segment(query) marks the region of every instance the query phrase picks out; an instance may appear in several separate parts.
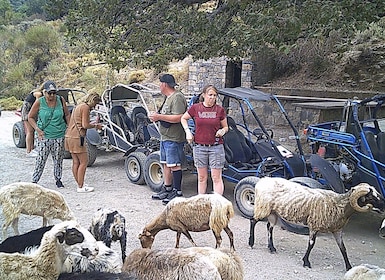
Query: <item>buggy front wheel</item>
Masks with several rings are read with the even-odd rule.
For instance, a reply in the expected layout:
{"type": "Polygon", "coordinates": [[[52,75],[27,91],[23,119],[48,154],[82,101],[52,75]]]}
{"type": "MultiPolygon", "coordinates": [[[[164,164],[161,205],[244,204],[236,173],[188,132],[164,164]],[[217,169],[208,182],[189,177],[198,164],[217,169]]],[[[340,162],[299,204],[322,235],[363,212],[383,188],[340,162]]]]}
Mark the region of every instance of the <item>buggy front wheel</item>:
{"type": "Polygon", "coordinates": [[[144,165],[146,160],[146,156],[144,153],[140,152],[133,152],[129,154],[125,160],[125,171],[128,178],[131,182],[136,184],[141,185],[145,183],[144,176],[144,165]]]}
{"type": "Polygon", "coordinates": [[[158,151],[151,153],[147,158],[145,162],[144,169],[144,178],[146,183],[154,192],[158,192],[160,191],[163,184],[163,171],[162,166],[160,162],[160,153],[161,152],[158,151]]]}

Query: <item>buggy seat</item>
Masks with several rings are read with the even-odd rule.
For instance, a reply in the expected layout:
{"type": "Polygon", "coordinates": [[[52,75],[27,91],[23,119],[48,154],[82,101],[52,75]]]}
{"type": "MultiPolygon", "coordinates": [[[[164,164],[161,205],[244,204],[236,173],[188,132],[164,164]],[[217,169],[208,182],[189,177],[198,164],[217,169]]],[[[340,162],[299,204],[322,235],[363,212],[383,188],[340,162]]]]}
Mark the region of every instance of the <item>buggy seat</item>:
{"type": "Polygon", "coordinates": [[[235,122],[233,118],[227,116],[227,120],[229,129],[227,133],[223,136],[224,140],[224,144],[226,160],[228,163],[240,165],[243,164],[245,168],[250,168],[252,164],[259,162],[261,160],[257,153],[253,143],[248,139],[244,135],[241,131],[239,131],[235,122]]]}
{"type": "MultiPolygon", "coordinates": [[[[123,130],[126,137],[128,141],[132,141],[135,139],[132,139],[131,135],[133,135],[134,127],[134,125],[132,121],[127,114],[125,108],[122,106],[114,106],[111,110],[110,112],[111,120],[119,127],[123,130]]],[[[119,133],[119,129],[118,128],[114,128],[114,130],[118,133],[119,133]]]]}

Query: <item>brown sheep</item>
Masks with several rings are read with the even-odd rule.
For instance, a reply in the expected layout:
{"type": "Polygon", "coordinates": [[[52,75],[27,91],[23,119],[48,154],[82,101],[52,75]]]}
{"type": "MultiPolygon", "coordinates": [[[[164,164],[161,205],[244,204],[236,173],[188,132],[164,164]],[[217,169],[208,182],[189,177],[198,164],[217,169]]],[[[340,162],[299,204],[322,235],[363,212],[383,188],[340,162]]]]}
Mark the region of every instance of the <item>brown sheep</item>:
{"type": "Polygon", "coordinates": [[[5,219],[5,222],[2,229],[3,239],[7,238],[7,229],[11,223],[16,235],[19,235],[18,222],[20,214],[43,216],[43,227],[50,223],[50,219],[59,219],[63,221],[70,220],[74,220],[75,218],[61,193],[54,190],[51,190],[34,183],[24,182],[17,182],[2,187],[0,190],[0,204],[2,207],[2,212],[5,219]]]}
{"type": "Polygon", "coordinates": [[[216,248],[220,247],[222,240],[220,233],[224,229],[230,240],[230,248],[235,251],[234,247],[233,232],[228,228],[229,221],[234,215],[234,210],[231,202],[219,194],[201,194],[188,198],[184,198],[178,197],[170,201],[164,210],[154,219],[150,223],[146,225],[139,237],[142,248],[151,248],[156,234],[160,231],[166,229],[177,231],[176,244],[175,248],[179,248],[179,243],[182,232],[195,247],[196,245],[188,231],[198,232],[212,230],[216,239],[216,248]]]}

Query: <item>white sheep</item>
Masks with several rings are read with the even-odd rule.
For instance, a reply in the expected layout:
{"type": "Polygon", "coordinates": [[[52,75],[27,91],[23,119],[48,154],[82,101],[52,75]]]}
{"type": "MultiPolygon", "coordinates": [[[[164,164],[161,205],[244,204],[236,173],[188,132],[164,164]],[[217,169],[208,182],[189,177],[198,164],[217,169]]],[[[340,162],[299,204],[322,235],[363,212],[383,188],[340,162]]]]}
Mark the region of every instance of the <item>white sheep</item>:
{"type": "Polygon", "coordinates": [[[106,246],[102,241],[97,241],[95,240],[99,250],[98,254],[94,258],[90,259],[86,256],[80,255],[69,255],[66,259],[62,267],[61,272],[64,273],[80,273],[93,272],[120,273],[123,264],[120,255],[115,251],[106,246]]]}
{"type": "Polygon", "coordinates": [[[165,279],[192,280],[222,280],[217,268],[209,258],[209,257],[183,249],[168,248],[163,250],[139,249],[134,250],[127,256],[122,269],[123,273],[128,273],[142,280],[165,279]]]}
{"type": "Polygon", "coordinates": [[[26,279],[33,280],[48,280],[57,279],[60,273],[64,262],[67,256],[71,254],[81,255],[86,253],[91,258],[98,254],[98,248],[95,239],[89,240],[85,237],[88,231],[78,225],[76,221],[66,221],[56,225],[49,231],[44,234],[39,247],[32,255],[26,255],[18,253],[0,253],[0,279],[5,280],[22,280],[26,279]],[[79,245],[74,247],[75,243],[79,245]]]}
{"type": "Polygon", "coordinates": [[[249,244],[251,248],[254,244],[254,231],[256,222],[268,217],[268,247],[272,253],[276,251],[273,242],[273,229],[280,217],[289,222],[299,224],[303,224],[309,226],[309,241],[307,250],[303,258],[303,265],[310,268],[309,255],[315,243],[317,232],[332,232],[343,256],[345,262],[346,270],[349,270],[351,267],[342,238],[342,230],[347,223],[354,212],[367,212],[371,210],[384,212],[385,204],[384,200],[381,196],[373,187],[365,183],[362,183],[350,189],[347,193],[339,194],[329,190],[317,189],[313,189],[291,181],[281,178],[274,178],[266,177],[261,179],[256,183],[255,190],[255,195],[254,216],[251,220],[249,244]]]}
{"type": "Polygon", "coordinates": [[[166,229],[170,229],[177,232],[176,243],[176,248],[179,248],[179,243],[182,232],[195,247],[196,245],[188,231],[198,232],[212,230],[216,239],[216,248],[220,247],[222,240],[220,233],[224,229],[230,240],[230,248],[235,251],[234,247],[233,232],[228,228],[229,221],[234,215],[234,210],[231,202],[219,194],[201,194],[188,198],[178,197],[170,201],[162,212],[154,219],[150,223],[146,225],[139,237],[142,248],[151,248],[156,234],[160,231],[166,229]]]}
{"type": "Polygon", "coordinates": [[[228,249],[220,248],[221,249],[216,249],[209,247],[192,247],[190,248],[186,248],[181,251],[183,256],[183,251],[191,253],[197,255],[201,255],[207,257],[217,268],[220,274],[222,279],[231,280],[244,280],[244,271],[243,264],[241,259],[235,252],[228,249]]]}
{"type": "Polygon", "coordinates": [[[2,211],[5,221],[2,231],[3,237],[3,241],[7,236],[7,229],[11,223],[16,235],[19,235],[18,222],[20,214],[43,216],[43,226],[47,226],[47,223],[51,223],[51,219],[59,219],[63,221],[76,219],[70,209],[61,193],[43,187],[35,183],[23,182],[17,182],[2,187],[0,190],[0,205],[2,205],[2,211]]]}
{"type": "MultiPolygon", "coordinates": [[[[98,248],[98,253],[95,258],[89,259],[88,256],[90,252],[86,250],[83,250],[83,255],[70,254],[66,259],[61,270],[62,273],[82,273],[94,271],[112,273],[121,273],[122,261],[119,253],[106,246],[102,241],[97,241],[89,231],[83,229],[82,233],[85,239],[96,244],[98,248]]],[[[19,252],[25,254],[33,255],[39,247],[44,233],[50,230],[54,226],[49,226],[30,231],[22,235],[10,237],[0,244],[0,252],[13,253],[19,252]]],[[[79,246],[83,246],[83,244],[73,244],[71,251],[80,251],[79,246]]]]}
{"type": "Polygon", "coordinates": [[[355,266],[345,273],[343,280],[385,280],[385,269],[380,268],[376,266],[368,264],[362,264],[358,266],[355,266]]]}
{"type": "Polygon", "coordinates": [[[119,211],[115,210],[107,209],[103,208],[99,208],[96,212],[92,218],[92,221],[89,230],[94,236],[98,241],[103,241],[106,246],[111,247],[112,241],[118,241],[118,239],[120,243],[122,261],[123,263],[126,256],[126,238],[127,233],[125,227],[125,219],[123,215],[119,211]]]}

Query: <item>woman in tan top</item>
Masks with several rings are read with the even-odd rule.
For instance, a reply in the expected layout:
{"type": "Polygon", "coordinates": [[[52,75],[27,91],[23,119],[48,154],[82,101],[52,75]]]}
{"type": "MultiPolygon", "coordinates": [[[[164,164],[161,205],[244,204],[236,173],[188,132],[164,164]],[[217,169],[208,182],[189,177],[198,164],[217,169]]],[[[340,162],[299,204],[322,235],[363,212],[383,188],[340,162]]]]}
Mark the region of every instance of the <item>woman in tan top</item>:
{"type": "Polygon", "coordinates": [[[101,100],[100,96],[95,93],[91,93],[86,98],[84,102],[80,104],[73,110],[65,137],[65,149],[71,153],[72,159],[72,173],[78,185],[77,192],[82,193],[92,192],[95,189],[84,184],[85,174],[88,162],[88,157],[85,138],[87,129],[91,128],[102,129],[102,124],[90,123],[90,112],[101,100]]]}

